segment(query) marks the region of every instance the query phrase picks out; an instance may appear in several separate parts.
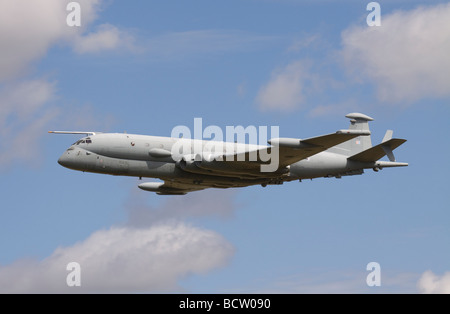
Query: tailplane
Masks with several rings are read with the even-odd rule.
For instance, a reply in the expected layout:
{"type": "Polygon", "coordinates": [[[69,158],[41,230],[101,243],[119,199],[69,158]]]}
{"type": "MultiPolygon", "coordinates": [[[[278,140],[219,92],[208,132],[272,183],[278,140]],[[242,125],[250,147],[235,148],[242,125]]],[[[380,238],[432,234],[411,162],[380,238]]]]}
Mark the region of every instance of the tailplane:
{"type": "Polygon", "coordinates": [[[372,146],[368,121],[373,121],[372,117],[359,113],[351,113],[345,116],[350,119],[351,124],[348,129],[367,133],[368,135],[362,135],[336,146],[332,148],[333,152],[345,155],[349,161],[368,163],[374,166],[374,170],[383,168],[384,167],[392,167],[407,166],[407,163],[397,163],[393,151],[407,141],[405,139],[393,138],[393,130],[387,130],[381,143],[375,146],[372,146]],[[388,156],[389,161],[378,161],[385,156],[388,156]]]}
{"type": "Polygon", "coordinates": [[[350,160],[362,162],[373,162],[377,161],[383,157],[387,155],[391,163],[396,161],[393,151],[395,149],[407,141],[404,139],[397,139],[393,138],[395,139],[391,139],[384,141],[380,144],[363,151],[348,158],[350,160]]]}

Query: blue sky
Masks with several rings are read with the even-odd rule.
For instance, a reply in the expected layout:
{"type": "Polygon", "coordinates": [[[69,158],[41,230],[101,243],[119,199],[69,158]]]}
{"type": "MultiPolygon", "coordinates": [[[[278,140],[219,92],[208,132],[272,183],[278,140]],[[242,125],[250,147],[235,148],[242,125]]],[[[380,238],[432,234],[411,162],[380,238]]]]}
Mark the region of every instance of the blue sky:
{"type": "Polygon", "coordinates": [[[263,0],[217,1],[80,1],[82,27],[69,27],[66,23],[66,0],[0,0],[0,164],[2,199],[0,214],[0,292],[71,292],[310,293],[391,293],[450,292],[450,244],[448,179],[450,96],[450,5],[445,1],[381,1],[381,26],[369,27],[366,22],[368,1],[277,1],[263,0]],[[59,166],[56,161],[77,136],[47,135],[47,130],[73,129],[169,136],[175,125],[193,126],[194,118],[201,117],[204,125],[233,126],[279,126],[280,136],[303,138],[329,133],[349,126],[345,114],[359,111],[376,119],[370,124],[373,144],[381,141],[386,130],[394,129],[394,136],[409,140],[396,151],[397,160],[411,164],[406,168],[395,168],[339,179],[319,179],[263,188],[258,186],[234,190],[207,190],[183,196],[160,196],[137,189],[138,179],[74,172],[59,166]],[[82,287],[66,287],[67,263],[80,262],[82,287]],[[378,262],[381,267],[381,287],[367,287],[367,263],[378,262]]]}

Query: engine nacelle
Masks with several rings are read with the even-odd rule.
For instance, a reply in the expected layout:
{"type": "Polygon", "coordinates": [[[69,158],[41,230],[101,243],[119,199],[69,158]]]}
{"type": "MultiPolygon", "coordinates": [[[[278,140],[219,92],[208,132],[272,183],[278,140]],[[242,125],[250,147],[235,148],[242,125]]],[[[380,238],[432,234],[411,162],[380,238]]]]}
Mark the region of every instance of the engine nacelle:
{"type": "Polygon", "coordinates": [[[301,148],[301,139],[291,138],[273,138],[268,141],[269,145],[284,147],[297,148],[301,148]]]}

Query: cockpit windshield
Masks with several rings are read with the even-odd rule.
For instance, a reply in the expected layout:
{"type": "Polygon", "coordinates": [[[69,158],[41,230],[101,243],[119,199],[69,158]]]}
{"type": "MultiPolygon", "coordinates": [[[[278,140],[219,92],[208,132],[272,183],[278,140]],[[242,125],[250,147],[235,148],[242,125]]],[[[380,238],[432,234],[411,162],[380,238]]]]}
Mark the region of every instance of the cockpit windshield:
{"type": "Polygon", "coordinates": [[[72,146],[76,145],[85,144],[85,143],[90,144],[92,143],[92,140],[88,137],[89,138],[82,139],[72,144],[72,146]]]}

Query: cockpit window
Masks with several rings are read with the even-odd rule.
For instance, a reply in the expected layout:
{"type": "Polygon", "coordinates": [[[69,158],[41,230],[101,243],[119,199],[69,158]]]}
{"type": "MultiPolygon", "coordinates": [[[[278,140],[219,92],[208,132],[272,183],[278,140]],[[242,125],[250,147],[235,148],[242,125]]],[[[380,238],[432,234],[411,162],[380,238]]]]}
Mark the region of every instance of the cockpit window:
{"type": "Polygon", "coordinates": [[[83,139],[78,141],[73,144],[72,145],[72,146],[86,143],[88,144],[92,143],[92,140],[90,138],[86,138],[84,141],[83,139]]]}

